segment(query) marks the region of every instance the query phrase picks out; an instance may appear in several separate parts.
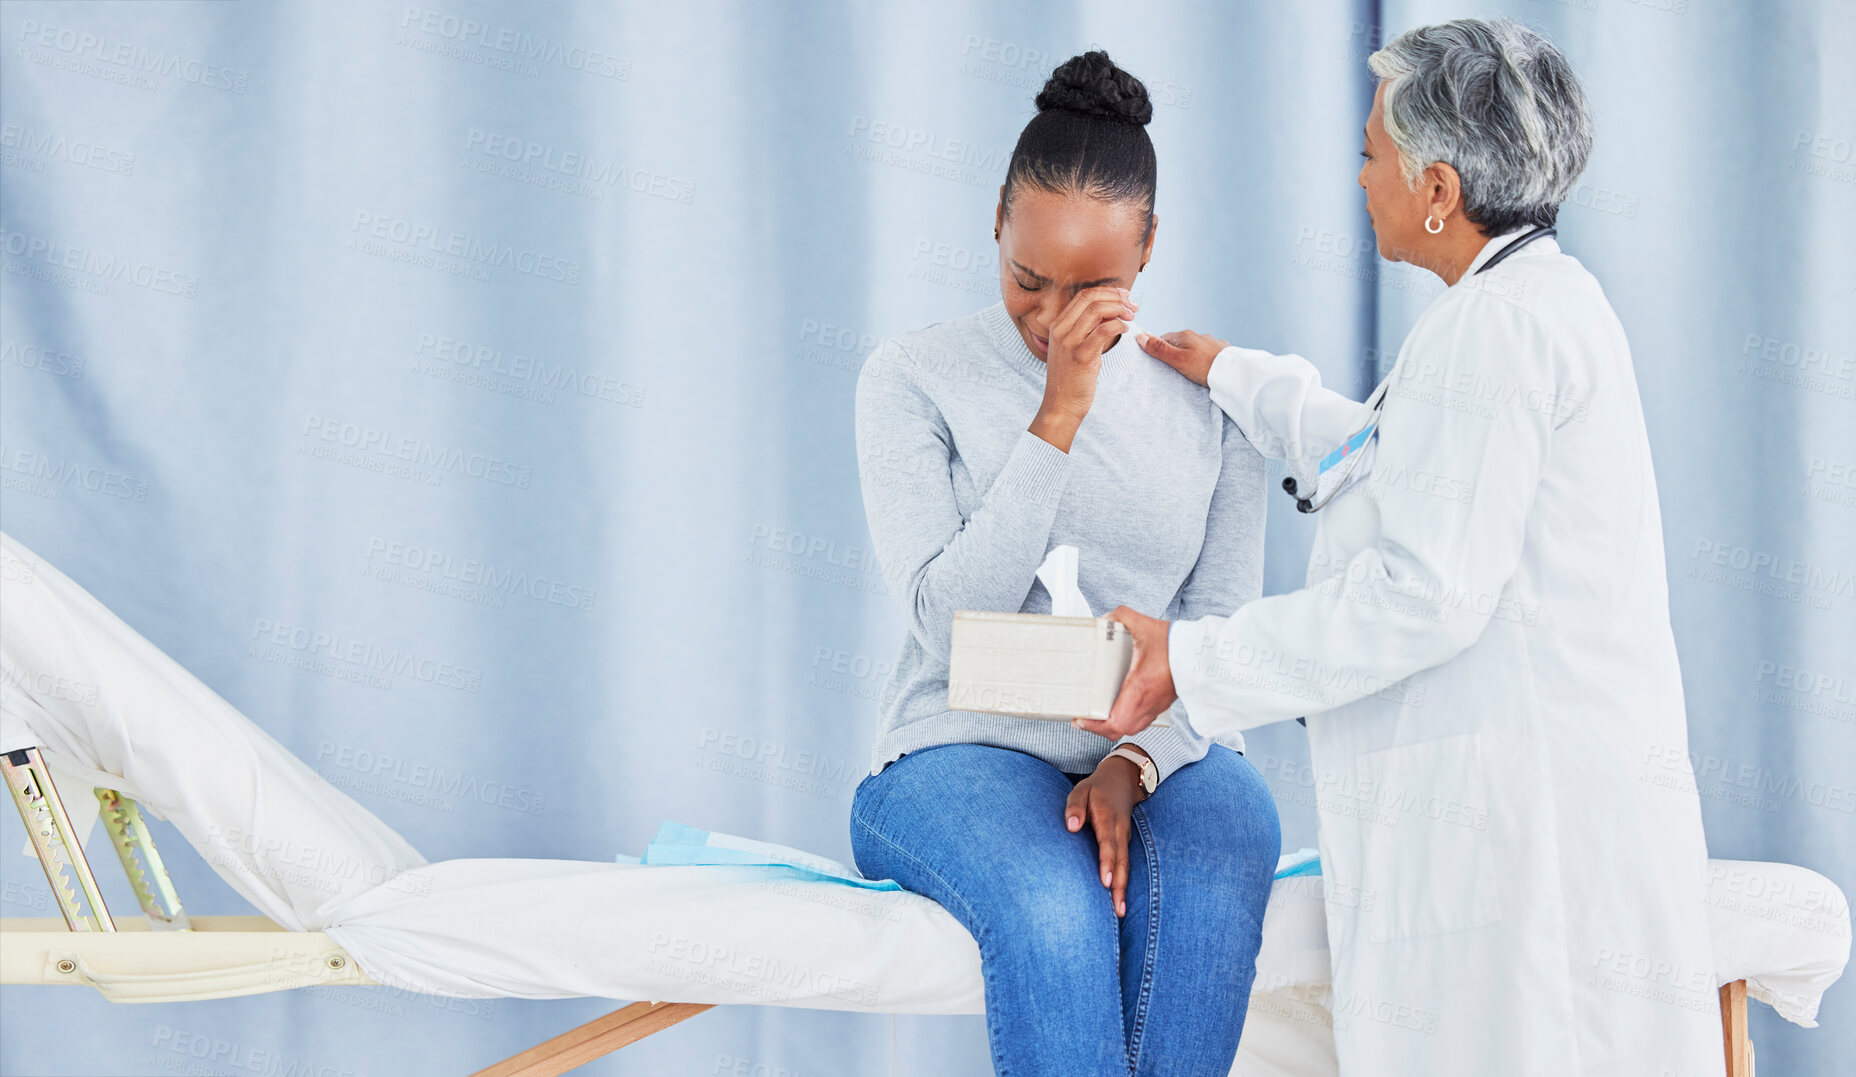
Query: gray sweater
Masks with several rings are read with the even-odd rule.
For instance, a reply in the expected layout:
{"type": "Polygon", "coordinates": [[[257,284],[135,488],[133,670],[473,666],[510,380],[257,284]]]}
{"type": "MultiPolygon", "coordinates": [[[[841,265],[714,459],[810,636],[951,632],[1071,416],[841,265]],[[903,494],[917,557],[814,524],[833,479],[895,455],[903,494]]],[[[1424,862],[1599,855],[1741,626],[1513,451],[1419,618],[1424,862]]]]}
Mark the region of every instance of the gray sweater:
{"type": "MultiPolygon", "coordinates": [[[[1001,304],[883,342],[863,365],[857,387],[855,429],[862,492],[875,553],[907,619],[908,633],[882,695],[872,774],[908,751],[952,743],[979,743],[1024,751],[1070,773],[1091,772],[1113,745],[1070,724],[949,710],[947,678],[953,613],[957,610],[1049,613],[1052,599],[1035,574],[1051,547],[1068,543],[1080,549],[1079,587],[1098,615],[1120,604],[1168,620],[1229,613],[1261,595],[1265,462],[1202,388],[1145,354],[1127,333],[1105,354],[1093,406],[1067,455],[1026,430],[1042,401],[1046,367],[1027,347],[1001,304]]],[[[1176,703],[1169,720],[1131,738],[1155,759],[1162,777],[1204,756],[1210,741],[1190,729],[1183,707],[1176,703]]],[[[1241,750],[1241,737],[1219,740],[1241,750]]]]}

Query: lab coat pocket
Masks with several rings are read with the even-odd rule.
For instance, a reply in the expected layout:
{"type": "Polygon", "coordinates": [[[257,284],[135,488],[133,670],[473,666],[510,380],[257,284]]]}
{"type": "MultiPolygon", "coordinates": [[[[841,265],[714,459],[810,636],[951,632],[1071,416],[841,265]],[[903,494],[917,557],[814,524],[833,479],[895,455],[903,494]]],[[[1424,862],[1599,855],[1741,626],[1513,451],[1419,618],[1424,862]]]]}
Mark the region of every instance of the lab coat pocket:
{"type": "Polygon", "coordinates": [[[1363,895],[1372,894],[1371,902],[1362,901],[1369,941],[1379,944],[1490,925],[1500,919],[1499,895],[1489,831],[1489,806],[1478,736],[1469,733],[1362,754],[1358,760],[1362,793],[1370,799],[1372,811],[1361,813],[1363,895]]]}

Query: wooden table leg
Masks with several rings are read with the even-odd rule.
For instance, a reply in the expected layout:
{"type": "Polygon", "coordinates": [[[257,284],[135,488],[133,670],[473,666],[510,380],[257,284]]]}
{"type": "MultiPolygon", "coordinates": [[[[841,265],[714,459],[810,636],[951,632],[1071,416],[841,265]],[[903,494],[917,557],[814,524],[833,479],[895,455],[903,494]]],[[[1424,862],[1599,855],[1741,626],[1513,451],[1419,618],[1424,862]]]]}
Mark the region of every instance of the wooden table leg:
{"type": "Polygon", "coordinates": [[[605,1015],[477,1072],[473,1077],[555,1077],[711,1008],[711,1004],[637,1002],[605,1015]]]}
{"type": "Polygon", "coordinates": [[[1722,1017],[1723,1037],[1727,1077],[1752,1077],[1752,1071],[1747,1023],[1747,1000],[1745,980],[1738,980],[1721,986],[1719,990],[1722,1017]]]}

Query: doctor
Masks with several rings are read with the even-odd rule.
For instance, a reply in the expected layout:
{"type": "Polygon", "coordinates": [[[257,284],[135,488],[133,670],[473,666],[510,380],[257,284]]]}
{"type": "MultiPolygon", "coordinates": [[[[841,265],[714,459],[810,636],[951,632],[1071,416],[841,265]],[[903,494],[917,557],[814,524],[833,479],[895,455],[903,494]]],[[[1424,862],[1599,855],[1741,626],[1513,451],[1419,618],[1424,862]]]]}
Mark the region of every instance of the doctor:
{"type": "Polygon", "coordinates": [[[1304,589],[1251,602],[1229,616],[1169,623],[1116,609],[1136,638],[1136,658],[1108,721],[1078,723],[1110,738],[1134,734],[1179,697],[1199,732],[1215,735],[1306,715],[1319,820],[1340,1073],[1358,1075],[1709,1077],[1725,1069],[1704,899],[1705,845],[1687,748],[1683,694],[1669,615],[1658,497],[1627,340],[1597,281],[1551,238],[1556,211],[1585,165],[1593,136],[1585,97],[1566,61],[1543,37],[1509,21],[1463,20],[1407,32],[1368,60],[1380,80],[1366,128],[1362,184],[1381,255],[1433,271],[1448,285],[1416,322],[1385,382],[1362,404],[1324,387],[1311,363],[1181,332],[1140,340],[1150,353],[1201,384],[1261,452],[1288,461],[1292,496],[1319,520],[1304,589]]]}

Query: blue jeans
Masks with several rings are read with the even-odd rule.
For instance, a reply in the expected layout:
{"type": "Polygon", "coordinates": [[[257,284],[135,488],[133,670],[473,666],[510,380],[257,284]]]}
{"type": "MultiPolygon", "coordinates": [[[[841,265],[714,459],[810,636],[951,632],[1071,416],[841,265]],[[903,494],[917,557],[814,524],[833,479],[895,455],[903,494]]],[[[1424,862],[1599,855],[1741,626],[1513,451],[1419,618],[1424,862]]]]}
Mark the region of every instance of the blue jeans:
{"type": "Polygon", "coordinates": [[[954,744],[911,752],[859,783],[852,807],[852,845],[858,869],[870,878],[889,878],[942,904],[973,936],[980,948],[990,1044],[998,1077],[1114,1077],[1160,1075],[1226,1077],[1242,1031],[1280,839],[1277,810],[1263,780],[1239,752],[1214,744],[1206,758],[1175,771],[1134,811],[1126,917],[1119,920],[1100,877],[1097,844],[1090,826],[1071,834],[1062,818],[1066,800],[1077,779],[1026,753],[984,745],[954,744]]]}

